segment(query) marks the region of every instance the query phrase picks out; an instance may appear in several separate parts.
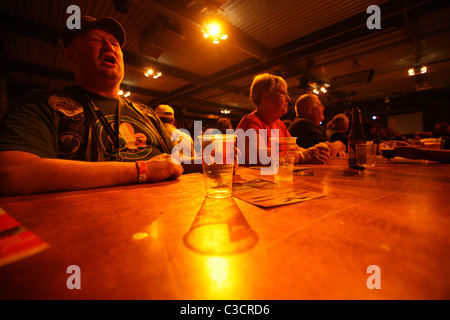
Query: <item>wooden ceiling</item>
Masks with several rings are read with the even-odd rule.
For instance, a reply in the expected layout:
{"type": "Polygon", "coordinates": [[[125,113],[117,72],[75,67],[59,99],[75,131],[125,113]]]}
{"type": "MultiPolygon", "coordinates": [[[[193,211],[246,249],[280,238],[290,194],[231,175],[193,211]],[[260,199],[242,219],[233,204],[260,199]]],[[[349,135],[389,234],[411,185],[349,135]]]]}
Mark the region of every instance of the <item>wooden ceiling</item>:
{"type": "Polygon", "coordinates": [[[154,108],[161,103],[172,104],[178,116],[213,119],[221,116],[221,109],[230,109],[229,117],[235,120],[255,109],[248,97],[251,80],[258,73],[269,72],[281,75],[286,79],[292,99],[291,108],[299,96],[309,90],[308,83],[330,84],[327,93],[321,93],[320,98],[326,106],[332,106],[377,100],[428,91],[449,90],[450,83],[450,1],[388,1],[334,0],[314,1],[292,0],[277,1],[273,0],[87,0],[72,1],[50,0],[8,0],[1,2],[0,24],[1,56],[1,74],[11,98],[31,88],[60,88],[73,82],[74,77],[59,39],[69,15],[66,11],[69,5],[78,5],[82,14],[96,17],[109,16],[121,22],[128,36],[124,49],[125,75],[121,88],[132,93],[131,98],[141,101],[154,108]],[[229,38],[216,45],[204,39],[201,31],[207,20],[213,17],[220,18],[229,38]],[[369,30],[366,23],[372,13],[365,12],[370,5],[378,5],[381,13],[381,28],[369,30]],[[424,64],[428,69],[427,74],[411,77],[406,73],[410,66],[424,64]],[[158,80],[143,76],[149,67],[163,72],[158,80]]]}

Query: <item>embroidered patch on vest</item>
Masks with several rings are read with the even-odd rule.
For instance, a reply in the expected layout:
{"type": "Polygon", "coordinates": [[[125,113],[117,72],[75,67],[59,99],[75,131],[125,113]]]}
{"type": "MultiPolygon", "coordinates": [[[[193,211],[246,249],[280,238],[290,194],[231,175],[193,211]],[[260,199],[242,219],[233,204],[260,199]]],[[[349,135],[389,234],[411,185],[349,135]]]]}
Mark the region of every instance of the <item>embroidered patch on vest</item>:
{"type": "Polygon", "coordinates": [[[59,142],[60,146],[59,149],[62,157],[66,159],[69,159],[74,158],[76,153],[80,147],[82,142],[82,138],[77,132],[71,131],[66,131],[68,132],[64,132],[59,135],[59,142]]]}
{"type": "Polygon", "coordinates": [[[67,97],[62,97],[55,95],[48,97],[48,105],[53,109],[60,112],[66,116],[67,117],[74,117],[81,113],[83,113],[83,109],[82,105],[75,101],[71,98],[67,97]]]}

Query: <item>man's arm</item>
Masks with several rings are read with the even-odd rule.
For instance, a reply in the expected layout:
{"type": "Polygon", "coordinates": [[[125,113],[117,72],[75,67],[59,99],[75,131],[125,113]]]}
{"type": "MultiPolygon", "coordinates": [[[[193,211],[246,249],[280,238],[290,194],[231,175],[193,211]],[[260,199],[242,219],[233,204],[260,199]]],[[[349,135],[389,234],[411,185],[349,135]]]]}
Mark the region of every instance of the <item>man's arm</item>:
{"type": "MultiPolygon", "coordinates": [[[[30,153],[18,151],[1,151],[0,156],[0,179],[2,183],[0,187],[0,196],[39,193],[57,191],[78,190],[134,183],[139,179],[135,162],[90,162],[56,159],[41,158],[30,153]]],[[[147,169],[147,182],[155,182],[164,180],[168,178],[176,178],[184,172],[181,166],[172,162],[170,155],[164,154],[145,161],[147,169]]]]}
{"type": "Polygon", "coordinates": [[[327,143],[331,150],[331,157],[334,157],[338,155],[342,155],[346,152],[346,148],[345,144],[341,141],[339,140],[337,140],[333,142],[327,142],[327,143]]]}

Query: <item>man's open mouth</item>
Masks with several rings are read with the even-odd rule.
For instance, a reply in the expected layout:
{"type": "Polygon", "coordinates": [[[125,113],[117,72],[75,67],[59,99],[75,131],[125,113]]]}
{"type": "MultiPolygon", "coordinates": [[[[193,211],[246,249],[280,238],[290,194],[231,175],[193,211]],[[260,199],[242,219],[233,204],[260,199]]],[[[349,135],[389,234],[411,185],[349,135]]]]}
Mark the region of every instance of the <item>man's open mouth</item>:
{"type": "Polygon", "coordinates": [[[116,62],[116,58],[114,56],[110,55],[105,55],[103,59],[103,61],[104,61],[111,64],[115,64],[116,62]]]}

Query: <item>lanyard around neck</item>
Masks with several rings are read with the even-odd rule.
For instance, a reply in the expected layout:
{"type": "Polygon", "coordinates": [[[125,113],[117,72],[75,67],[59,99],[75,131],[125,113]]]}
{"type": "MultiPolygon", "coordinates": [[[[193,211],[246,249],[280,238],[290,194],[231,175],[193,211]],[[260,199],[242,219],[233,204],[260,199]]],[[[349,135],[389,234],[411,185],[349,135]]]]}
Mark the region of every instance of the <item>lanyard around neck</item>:
{"type": "Polygon", "coordinates": [[[120,146],[119,143],[119,131],[121,119],[121,104],[117,101],[116,117],[115,128],[113,128],[99,108],[96,105],[89,96],[87,93],[86,95],[88,102],[102,124],[106,132],[110,138],[113,143],[113,152],[118,151],[120,146]]]}

